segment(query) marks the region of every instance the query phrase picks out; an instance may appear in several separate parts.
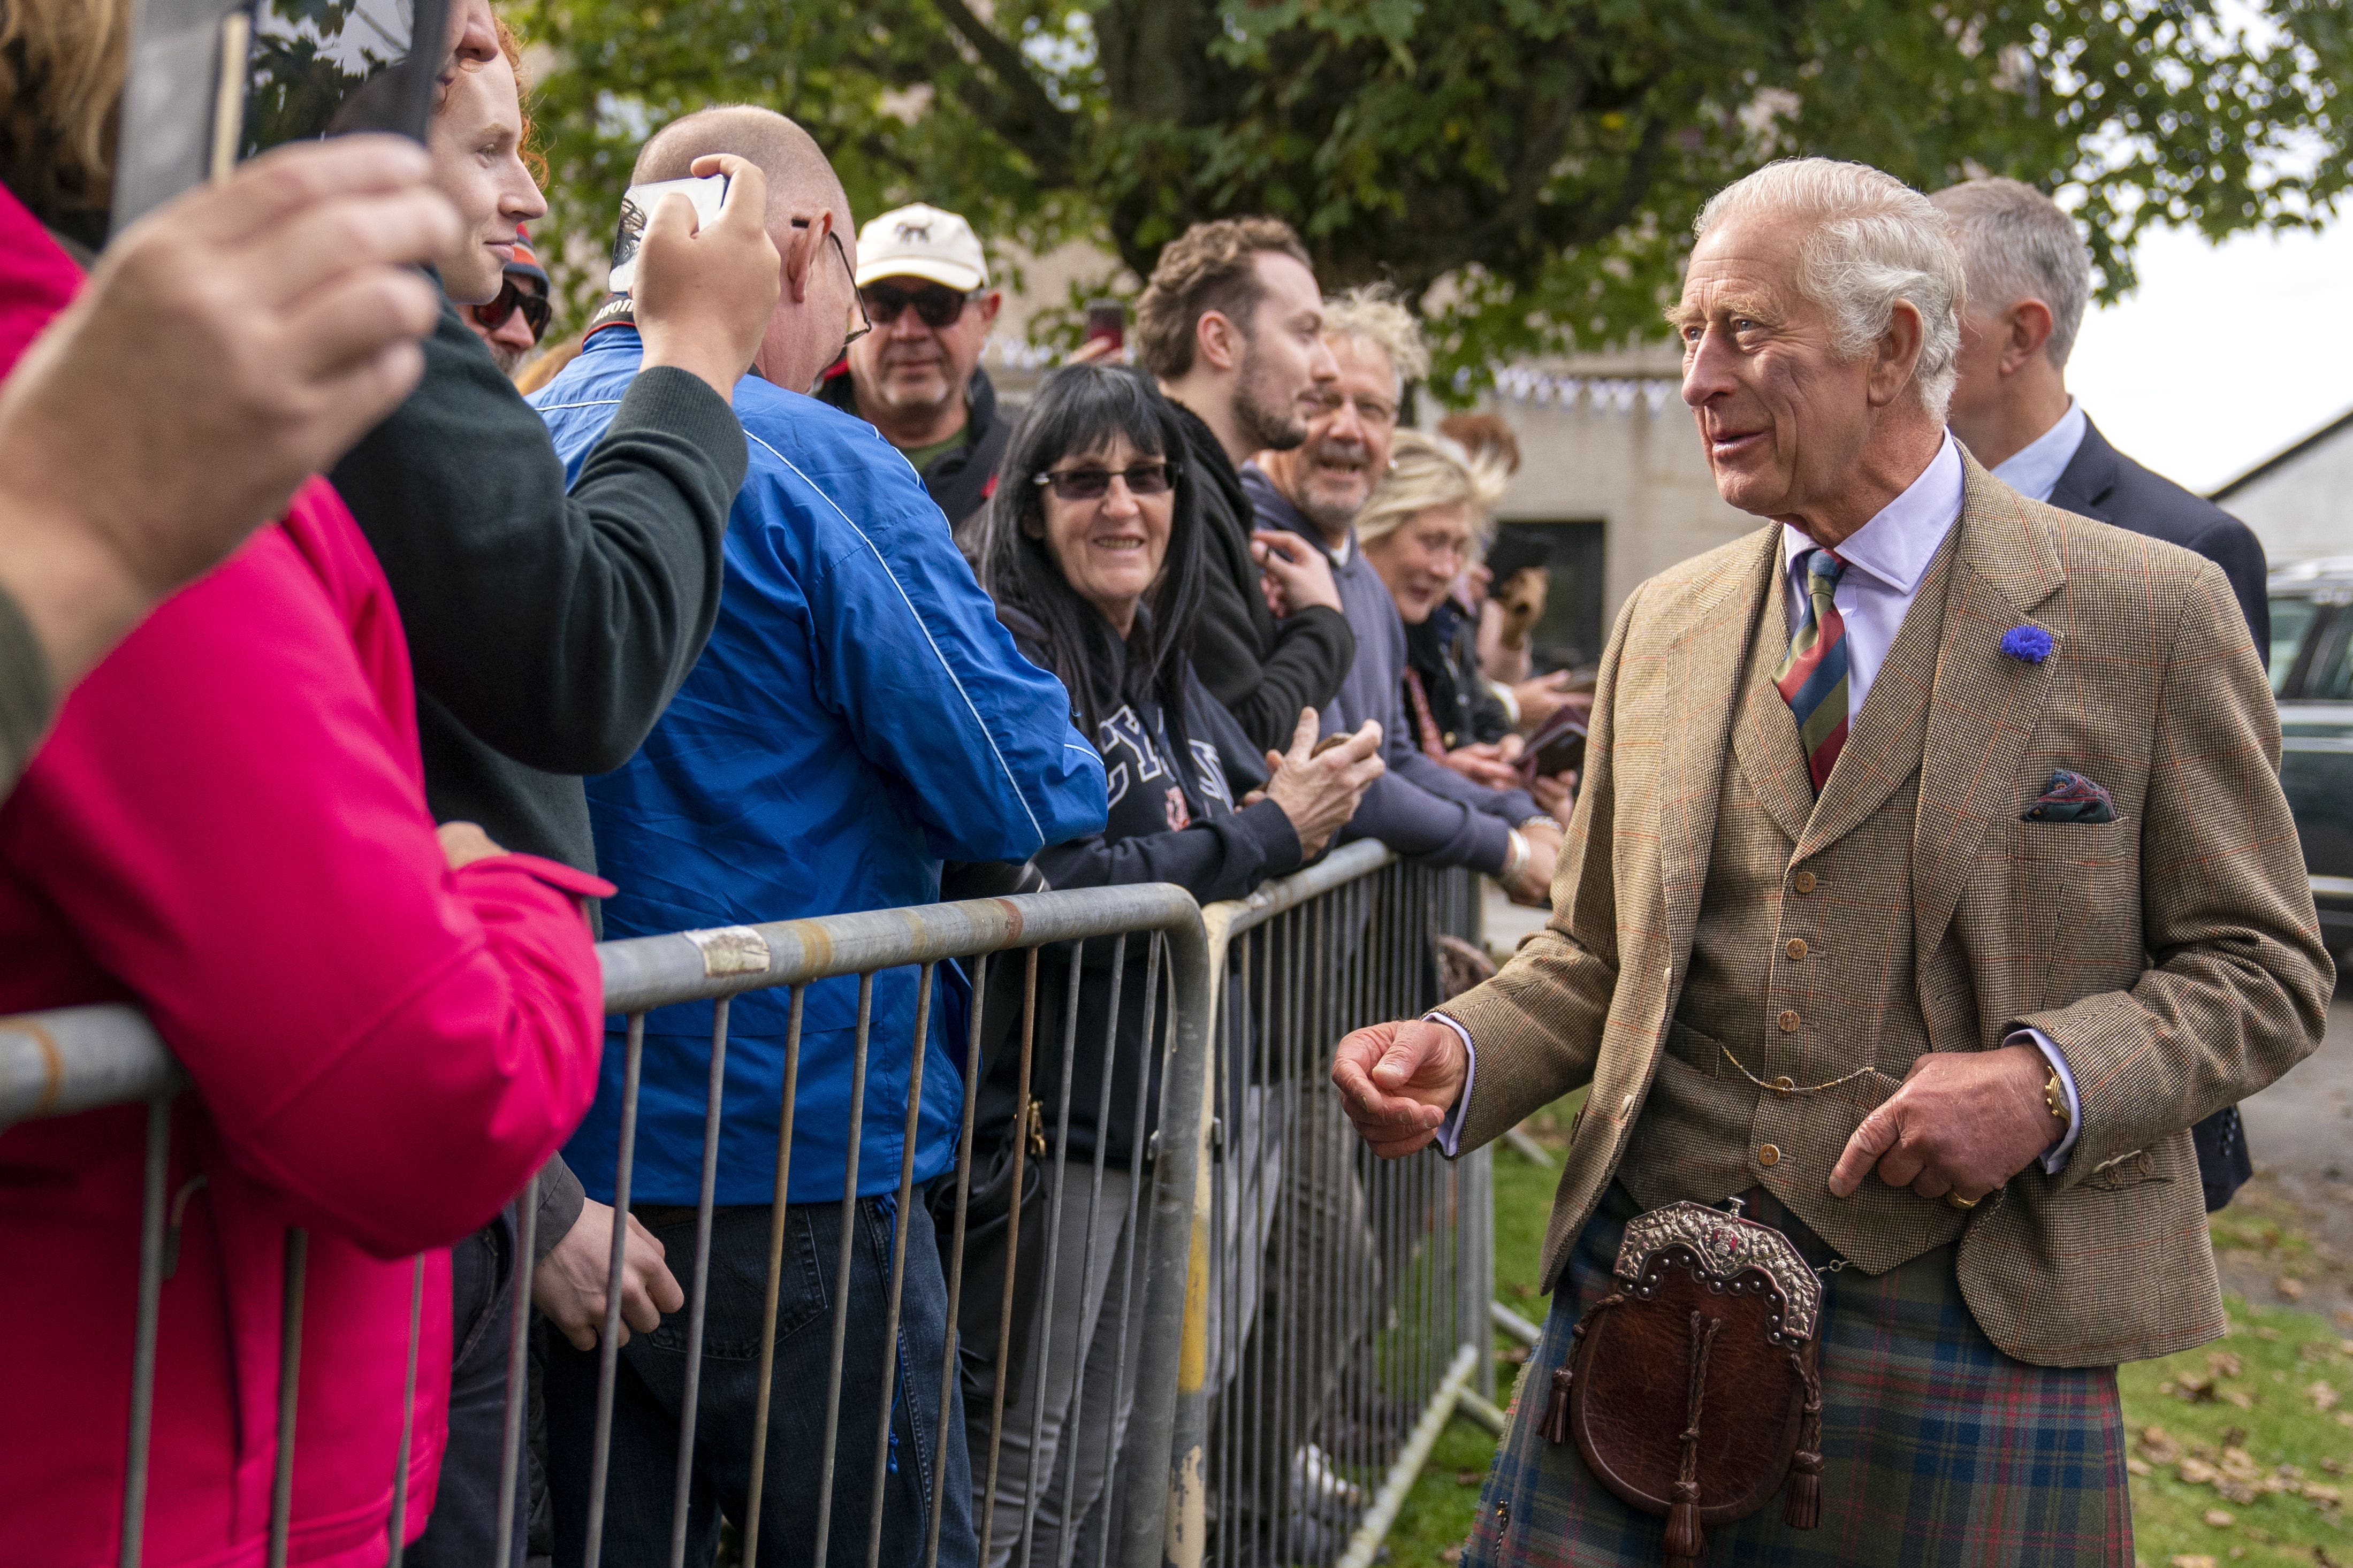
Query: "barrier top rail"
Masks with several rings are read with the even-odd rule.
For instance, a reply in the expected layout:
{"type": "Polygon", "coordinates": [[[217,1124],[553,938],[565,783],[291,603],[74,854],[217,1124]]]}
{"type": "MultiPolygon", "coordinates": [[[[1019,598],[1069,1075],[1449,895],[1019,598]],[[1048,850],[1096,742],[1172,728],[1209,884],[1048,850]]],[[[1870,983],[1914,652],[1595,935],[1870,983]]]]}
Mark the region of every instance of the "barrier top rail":
{"type": "Polygon", "coordinates": [[[1377,840],[1361,839],[1341,847],[1314,864],[1287,877],[1265,882],[1243,899],[1217,902],[1203,907],[1202,916],[1213,951],[1221,952],[1232,936],[1254,928],[1323,894],[1367,877],[1402,858],[1377,840]]]}
{"type": "MultiPolygon", "coordinates": [[[[1188,893],[1171,884],[1144,884],[888,910],[667,934],[601,943],[606,1009],[615,1014],[852,974],[881,967],[931,963],[987,951],[1136,931],[1161,931],[1174,937],[1179,968],[1207,953],[1185,939],[1202,931],[1199,910],[1188,893]]],[[[188,1084],[145,1016],[128,1005],[107,1003],[0,1018],[0,1125],[169,1097],[188,1084]]]]}

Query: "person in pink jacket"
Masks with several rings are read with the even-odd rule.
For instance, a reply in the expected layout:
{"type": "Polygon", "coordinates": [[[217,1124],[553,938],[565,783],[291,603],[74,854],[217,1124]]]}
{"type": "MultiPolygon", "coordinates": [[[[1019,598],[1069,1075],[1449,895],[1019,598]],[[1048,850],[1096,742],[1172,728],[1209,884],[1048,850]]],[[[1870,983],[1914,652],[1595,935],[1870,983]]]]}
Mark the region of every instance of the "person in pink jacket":
{"type": "MultiPolygon", "coordinates": [[[[227,563],[164,604],[82,682],[0,814],[0,1015],[107,1000],[142,1006],[193,1080],[175,1104],[169,1170],[177,1260],[162,1290],[144,1563],[235,1568],[263,1562],[277,1454],[282,1291],[290,1229],[308,1231],[289,1561],[354,1568],[385,1561],[396,1470],[406,1469],[406,1540],[419,1531],[434,1500],[450,1351],[447,1244],[484,1224],[562,1142],[590,1102],[602,1041],[600,973],[576,897],[611,893],[600,880],[452,831],[447,858],[424,803],[406,642],[378,563],[333,491],[316,479],[227,563]],[[400,1453],[414,1258],[426,1258],[414,1429],[400,1453]]],[[[118,1560],[131,1393],[145,1111],[130,1106],[0,1131],[0,1564],[110,1565],[118,1560]]],[[[80,272],[20,205],[0,193],[0,372],[80,287],[80,272]]]]}

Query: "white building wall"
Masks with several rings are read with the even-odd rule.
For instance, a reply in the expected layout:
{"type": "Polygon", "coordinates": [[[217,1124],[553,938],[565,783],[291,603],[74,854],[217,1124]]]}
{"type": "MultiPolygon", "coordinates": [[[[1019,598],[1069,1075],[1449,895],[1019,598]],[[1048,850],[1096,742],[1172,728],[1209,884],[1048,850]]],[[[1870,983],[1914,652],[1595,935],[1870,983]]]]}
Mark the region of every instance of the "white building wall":
{"type": "Polygon", "coordinates": [[[2216,503],[2246,523],[2261,542],[2272,564],[2316,557],[2353,554],[2353,422],[2346,422],[2307,448],[2280,462],[2277,467],[2217,492],[2216,503]]]}

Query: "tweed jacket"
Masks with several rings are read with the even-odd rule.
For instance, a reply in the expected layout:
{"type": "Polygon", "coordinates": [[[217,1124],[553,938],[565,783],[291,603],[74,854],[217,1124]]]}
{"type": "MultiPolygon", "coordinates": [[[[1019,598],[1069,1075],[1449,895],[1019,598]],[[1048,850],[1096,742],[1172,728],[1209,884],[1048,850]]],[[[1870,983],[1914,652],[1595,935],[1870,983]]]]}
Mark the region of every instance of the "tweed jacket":
{"type": "MultiPolygon", "coordinates": [[[[2280,731],[2268,684],[2221,570],[2186,551],[2026,500],[1969,460],[1923,726],[1878,725],[1888,745],[1849,743],[1824,794],[1828,803],[1852,769],[1882,774],[1884,787],[1844,790],[1847,808],[1812,812],[1788,865],[1792,877],[1918,774],[1908,866],[1890,865],[1889,880],[1909,879],[1918,1013],[1934,1050],[1989,1050],[2022,1025],[2041,1028],[2065,1054],[2081,1098],[2082,1129],[2067,1165],[2053,1178],[2031,1164],[1969,1215],[1956,1258],[1961,1289],[1980,1327],[2009,1355],[2046,1365],[2099,1365],[2168,1353],[2218,1335],[2225,1325],[2188,1127],[2265,1086],[2317,1047],[2333,980],[2277,771],[2280,731]],[[2089,774],[2113,793],[2114,823],[2026,824],[2021,816],[2060,766],[2089,774]],[[2003,634],[2030,624],[2049,634],[2052,651],[2038,663],[2003,654],[2003,634]]],[[[1554,916],[1494,978],[1447,1005],[1478,1046],[1478,1068],[1458,1148],[1477,1148],[1576,1086],[1592,1085],[1556,1196],[1542,1265],[1549,1287],[1634,1139],[1674,1020],[1707,874],[1747,645],[1778,569],[1779,528],[1772,524],[1646,582],[1622,608],[1601,667],[1587,771],[1553,889],[1554,916]]],[[[1901,1081],[1888,1077],[1842,1107],[1848,1131],[1901,1081]]],[[[1905,1205],[1882,1203],[1867,1224],[1915,1226],[1905,1205]]]]}

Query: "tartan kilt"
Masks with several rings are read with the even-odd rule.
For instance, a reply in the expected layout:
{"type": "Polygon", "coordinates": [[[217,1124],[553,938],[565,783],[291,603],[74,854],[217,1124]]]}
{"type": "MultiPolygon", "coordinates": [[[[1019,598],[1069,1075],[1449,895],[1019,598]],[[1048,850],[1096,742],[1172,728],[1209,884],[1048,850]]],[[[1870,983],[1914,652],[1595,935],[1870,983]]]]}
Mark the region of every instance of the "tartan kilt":
{"type": "MultiPolygon", "coordinates": [[[[1779,1493],[1749,1518],[1707,1531],[1706,1568],[1833,1568],[1860,1563],[2015,1568],[2024,1564],[2101,1564],[2129,1568],[2133,1562],[2123,1426],[2113,1368],[2039,1368],[2004,1356],[1980,1331],[1961,1299],[1949,1245],[1873,1278],[1851,1268],[1827,1278],[1820,1363],[1824,1398],[1820,1525],[1806,1532],[1784,1525],[1779,1493]]],[[[1606,1293],[1624,1224],[1638,1211],[1630,1194],[1617,1183],[1579,1237],[1539,1342],[1526,1366],[1463,1559],[1464,1568],[1571,1568],[1664,1562],[1664,1521],[1632,1510],[1591,1479],[1575,1444],[1549,1445],[1537,1430],[1552,1373],[1567,1352],[1577,1315],[1606,1293]]],[[[1748,1216],[1796,1233],[1785,1210],[1752,1201],[1748,1216]]]]}

